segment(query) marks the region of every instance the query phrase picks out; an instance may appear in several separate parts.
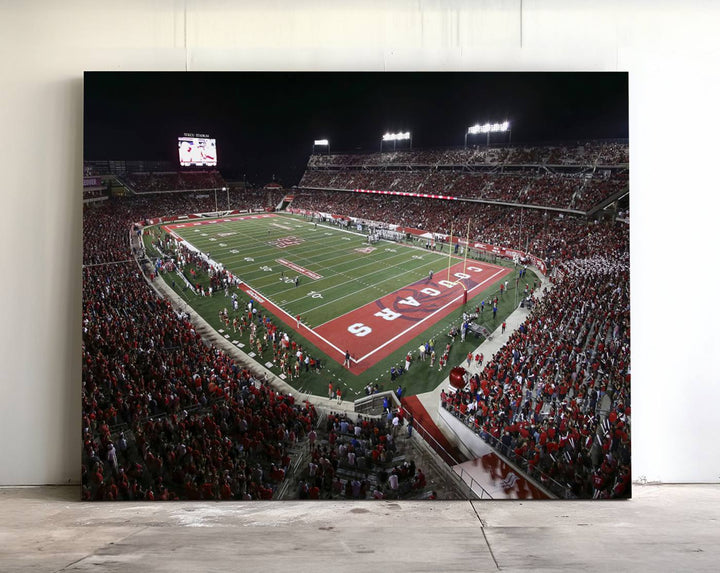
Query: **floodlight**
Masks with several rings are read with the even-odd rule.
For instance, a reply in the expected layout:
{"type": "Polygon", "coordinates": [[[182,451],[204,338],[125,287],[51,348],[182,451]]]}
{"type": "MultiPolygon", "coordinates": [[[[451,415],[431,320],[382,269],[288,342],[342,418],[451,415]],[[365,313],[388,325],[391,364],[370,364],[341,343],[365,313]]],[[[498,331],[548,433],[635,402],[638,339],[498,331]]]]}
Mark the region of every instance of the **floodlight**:
{"type": "Polygon", "coordinates": [[[407,132],[389,133],[385,133],[382,137],[380,145],[380,150],[382,153],[382,143],[392,141],[393,143],[393,149],[396,149],[396,145],[398,141],[409,140],[410,144],[410,149],[412,149],[412,139],[411,132],[407,132]]]}
{"type": "Polygon", "coordinates": [[[384,133],[382,140],[385,141],[391,141],[410,140],[411,136],[410,132],[401,132],[397,133],[384,133]]]}
{"type": "Polygon", "coordinates": [[[467,148],[467,139],[468,135],[487,134],[487,142],[489,146],[490,133],[506,132],[510,132],[510,125],[508,121],[505,121],[501,123],[496,122],[492,123],[476,124],[472,126],[468,127],[465,137],[465,145],[467,148]]]}
{"type": "Polygon", "coordinates": [[[316,140],[314,141],[314,145],[319,146],[327,146],[329,145],[329,141],[326,139],[319,139],[321,140],[316,140]]]}

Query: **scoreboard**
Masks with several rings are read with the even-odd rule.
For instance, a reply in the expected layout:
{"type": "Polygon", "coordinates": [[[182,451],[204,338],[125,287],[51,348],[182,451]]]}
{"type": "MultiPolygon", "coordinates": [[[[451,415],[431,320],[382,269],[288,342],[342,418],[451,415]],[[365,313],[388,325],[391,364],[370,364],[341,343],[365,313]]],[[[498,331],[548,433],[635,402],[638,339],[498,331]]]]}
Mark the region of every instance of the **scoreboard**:
{"type": "Polygon", "coordinates": [[[178,138],[178,144],[179,162],[182,167],[194,166],[207,167],[213,167],[217,166],[217,157],[216,140],[203,135],[189,134],[185,134],[178,138]]]}

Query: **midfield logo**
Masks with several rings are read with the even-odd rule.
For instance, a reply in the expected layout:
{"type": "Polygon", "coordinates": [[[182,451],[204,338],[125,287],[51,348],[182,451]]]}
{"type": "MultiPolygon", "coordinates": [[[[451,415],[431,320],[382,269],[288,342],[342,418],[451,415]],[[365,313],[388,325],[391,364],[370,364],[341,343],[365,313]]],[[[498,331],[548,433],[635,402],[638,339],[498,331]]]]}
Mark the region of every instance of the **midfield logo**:
{"type": "Polygon", "coordinates": [[[295,246],[300,244],[305,241],[300,238],[293,236],[289,236],[274,240],[268,243],[279,248],[286,248],[291,246],[295,246]]]}

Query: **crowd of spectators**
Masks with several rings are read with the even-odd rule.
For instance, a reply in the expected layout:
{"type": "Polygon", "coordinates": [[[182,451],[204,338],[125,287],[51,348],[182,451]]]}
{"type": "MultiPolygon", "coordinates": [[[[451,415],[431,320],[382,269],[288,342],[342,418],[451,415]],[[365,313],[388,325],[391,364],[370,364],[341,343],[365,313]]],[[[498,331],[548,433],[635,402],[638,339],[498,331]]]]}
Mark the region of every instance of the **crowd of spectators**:
{"type": "Polygon", "coordinates": [[[355,422],[344,414],[330,413],[324,426],[311,440],[310,458],[307,465],[297,478],[297,499],[390,499],[427,497],[432,496],[425,474],[398,446],[409,434],[407,428],[409,424],[402,409],[395,410],[389,409],[378,419],[360,418],[355,422]]]}
{"type": "Polygon", "coordinates": [[[628,174],[626,172],[607,177],[597,177],[590,179],[584,187],[577,192],[570,206],[571,208],[586,211],[607,198],[615,195],[628,187],[628,174]]]}
{"type": "Polygon", "coordinates": [[[629,236],[627,224],[594,221],[531,209],[383,195],[315,191],[297,194],[294,206],[447,233],[450,221],[459,229],[469,220],[471,224],[471,239],[500,246],[524,248],[554,265],[553,287],[536,306],[526,321],[464,390],[444,397],[444,405],[468,422],[476,431],[559,495],[602,498],[625,497],[630,493],[629,236]]]}
{"type": "Polygon", "coordinates": [[[462,418],[484,438],[560,495],[565,491],[578,498],[603,498],[626,497],[630,491],[630,390],[629,255],[626,241],[616,252],[607,247],[593,256],[566,260],[557,268],[553,288],[534,308],[530,315],[479,373],[473,376],[465,390],[442,396],[443,406],[462,418]]]}
{"type": "Polygon", "coordinates": [[[344,215],[368,221],[374,221],[446,235],[450,233],[452,225],[456,232],[466,230],[469,222],[470,240],[497,246],[523,250],[551,263],[576,256],[583,257],[595,252],[596,243],[617,244],[622,233],[616,226],[595,222],[589,222],[583,217],[533,209],[521,209],[511,206],[376,194],[322,191],[305,191],[296,193],[292,207],[309,211],[344,215]]]}
{"type": "Polygon", "coordinates": [[[84,188],[82,196],[84,201],[91,200],[96,200],[100,198],[106,197],[110,196],[108,190],[102,187],[98,186],[99,187],[84,188]]]}
{"type": "Polygon", "coordinates": [[[586,211],[603,200],[614,195],[627,186],[627,173],[620,174],[587,176],[583,173],[561,173],[538,170],[531,172],[492,173],[438,170],[396,170],[364,170],[344,171],[321,170],[305,172],[299,187],[311,188],[352,190],[363,189],[453,196],[460,198],[473,199],[586,211]]]}
{"type": "Polygon", "coordinates": [[[426,150],[397,150],[365,154],[312,154],[307,165],[309,169],[321,168],[407,166],[415,166],[436,167],[440,166],[507,165],[545,165],[549,166],[606,165],[626,165],[628,161],[628,143],[592,142],[566,145],[519,146],[503,147],[478,145],[465,148],[426,150]]]}
{"type": "Polygon", "coordinates": [[[290,461],[290,450],[311,431],[317,416],[311,403],[296,403],[293,397],[275,392],[263,381],[215,347],[205,343],[186,316],[154,293],[130,254],[140,246],[131,244],[134,224],[150,217],[183,213],[189,199],[179,194],[171,197],[112,200],[84,211],[83,326],[82,372],[83,499],[101,500],[126,499],[271,499],[290,461]]]}
{"type": "MultiPolygon", "coordinates": [[[[135,224],[153,217],[212,210],[215,198],[189,193],[107,200],[103,205],[85,209],[83,239],[83,493],[84,499],[270,499],[288,469],[290,450],[297,441],[312,432],[316,413],[311,405],[277,393],[223,353],[202,340],[186,316],[156,295],[131,257],[135,224]]],[[[444,404],[505,453],[567,488],[577,497],[622,497],[629,492],[630,415],[628,226],[509,206],[380,195],[323,191],[296,192],[293,207],[444,233],[471,225],[471,240],[524,249],[554,264],[554,287],[536,306],[525,322],[471,382],[469,388],[444,398],[444,404]]],[[[312,445],[312,463],[298,488],[298,496],[395,497],[418,489],[418,471],[393,457],[393,420],[353,423],[336,415],[328,421],[328,440],[312,445]]],[[[286,348],[271,321],[250,313],[244,327],[257,323],[255,342],[274,348],[273,359],[286,359],[291,377],[296,361],[301,369],[305,357],[297,359],[297,348],[286,348]]],[[[268,194],[264,190],[242,194],[242,208],[265,208],[268,194]]],[[[184,263],[194,255],[183,251],[184,263]]]]}
{"type": "Polygon", "coordinates": [[[405,151],[365,154],[312,155],[299,185],[303,188],[338,189],[346,190],[361,189],[442,195],[473,199],[587,211],[605,199],[614,195],[627,186],[628,145],[620,143],[592,142],[571,146],[501,147],[482,147],[459,149],[405,151]]]}
{"type": "MultiPolygon", "coordinates": [[[[176,241],[174,237],[156,228],[149,231],[152,245],[156,250],[155,255],[160,254],[156,261],[155,270],[159,273],[176,271],[182,274],[192,290],[203,297],[224,294],[226,306],[219,311],[217,327],[220,331],[228,332],[238,336],[248,335],[249,346],[256,354],[257,360],[274,363],[288,380],[299,378],[302,373],[319,373],[323,365],[319,356],[313,356],[274,320],[270,314],[266,313],[251,300],[245,307],[234,288],[238,283],[238,279],[221,266],[213,262],[204,254],[187,247],[185,243],[176,241]]],[[[174,282],[174,278],[170,275],[167,282],[174,282]]]]}
{"type": "Polygon", "coordinates": [[[221,189],[227,185],[219,171],[210,171],[155,172],[154,173],[140,172],[127,173],[121,180],[127,184],[135,193],[150,193],[164,191],[221,189]]]}

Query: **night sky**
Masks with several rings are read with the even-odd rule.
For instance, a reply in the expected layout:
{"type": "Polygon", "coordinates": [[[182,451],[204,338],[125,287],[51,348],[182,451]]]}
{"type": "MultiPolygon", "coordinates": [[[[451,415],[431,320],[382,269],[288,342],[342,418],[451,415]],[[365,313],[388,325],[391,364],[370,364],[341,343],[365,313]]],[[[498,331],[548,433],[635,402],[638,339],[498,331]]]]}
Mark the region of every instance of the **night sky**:
{"type": "MultiPolygon", "coordinates": [[[[274,177],[288,187],[299,183],[315,139],[329,139],[331,151],[378,151],[383,132],[411,131],[413,149],[462,146],[467,128],[476,123],[511,121],[512,143],[525,143],[628,137],[628,79],[626,73],[514,73],[384,72],[201,73],[197,72],[159,73],[91,72],[85,73],[84,110],[84,156],[86,160],[167,160],[178,164],[177,137],[185,133],[201,133],[217,139],[218,168],[228,180],[241,180],[245,175],[250,183],[262,186],[274,177]]],[[[484,144],[484,134],[473,140],[484,144]]]]}

